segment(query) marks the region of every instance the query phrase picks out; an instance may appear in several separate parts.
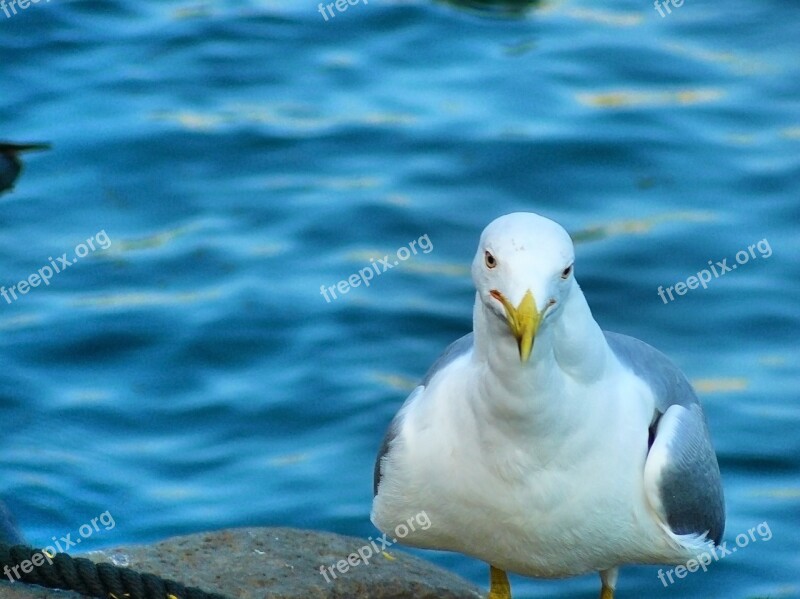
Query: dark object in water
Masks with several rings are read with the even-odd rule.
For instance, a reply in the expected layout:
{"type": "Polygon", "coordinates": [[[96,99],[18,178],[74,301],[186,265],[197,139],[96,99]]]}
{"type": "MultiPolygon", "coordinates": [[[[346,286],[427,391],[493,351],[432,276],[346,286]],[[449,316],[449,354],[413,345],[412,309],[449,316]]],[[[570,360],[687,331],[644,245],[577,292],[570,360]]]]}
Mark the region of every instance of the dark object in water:
{"type": "Polygon", "coordinates": [[[19,157],[19,153],[29,151],[49,150],[52,146],[48,143],[22,143],[0,142],[0,194],[8,190],[13,189],[14,184],[22,169],[22,163],[19,157]]]}
{"type": "Polygon", "coordinates": [[[467,10],[485,14],[508,17],[519,17],[523,16],[531,9],[540,7],[543,3],[542,0],[439,0],[439,1],[467,10]]]}
{"type": "Polygon", "coordinates": [[[17,545],[24,544],[25,540],[20,531],[12,514],[4,502],[0,501],[0,543],[12,545],[17,545]]]}

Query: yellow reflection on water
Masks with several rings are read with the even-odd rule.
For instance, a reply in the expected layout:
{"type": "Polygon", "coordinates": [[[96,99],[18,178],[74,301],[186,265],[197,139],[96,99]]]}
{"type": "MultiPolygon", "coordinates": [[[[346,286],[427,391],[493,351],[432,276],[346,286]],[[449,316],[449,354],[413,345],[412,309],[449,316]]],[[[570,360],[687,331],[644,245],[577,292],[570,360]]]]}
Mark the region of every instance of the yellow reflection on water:
{"type": "Polygon", "coordinates": [[[722,89],[706,88],[708,89],[688,89],[668,91],[651,91],[621,90],[599,93],[577,93],[577,100],[585,105],[601,108],[613,108],[643,106],[666,105],[678,106],[714,102],[724,97],[725,93],[722,89]]]}

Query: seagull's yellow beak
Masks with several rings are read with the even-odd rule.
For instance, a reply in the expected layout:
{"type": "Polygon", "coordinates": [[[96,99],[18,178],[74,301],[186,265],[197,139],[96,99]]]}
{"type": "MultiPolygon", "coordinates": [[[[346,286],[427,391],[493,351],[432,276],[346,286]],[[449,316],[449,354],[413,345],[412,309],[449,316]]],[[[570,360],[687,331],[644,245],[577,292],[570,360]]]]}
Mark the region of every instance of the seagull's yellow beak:
{"type": "Polygon", "coordinates": [[[517,340],[521,362],[527,362],[532,352],[534,338],[540,324],[542,314],[537,310],[534,298],[530,290],[526,292],[519,305],[515,308],[502,293],[496,290],[491,290],[490,295],[501,302],[505,310],[509,327],[512,333],[517,340]]]}

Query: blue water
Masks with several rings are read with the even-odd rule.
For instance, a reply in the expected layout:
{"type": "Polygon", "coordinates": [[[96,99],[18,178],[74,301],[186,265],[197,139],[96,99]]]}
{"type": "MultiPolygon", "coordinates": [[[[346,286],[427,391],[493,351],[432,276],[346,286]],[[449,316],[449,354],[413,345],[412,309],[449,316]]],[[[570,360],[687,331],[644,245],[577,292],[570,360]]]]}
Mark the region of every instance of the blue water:
{"type": "MultiPolygon", "coordinates": [[[[45,544],[109,510],[116,525],[85,538],[81,551],[224,527],[284,525],[374,536],[369,517],[374,454],[389,420],[417,379],[446,344],[470,329],[473,292],[467,269],[483,226],[503,212],[537,211],[562,223],[578,239],[576,275],[602,327],[638,336],[669,354],[695,382],[705,405],[724,476],[728,509],[727,540],[767,521],[772,539],[760,538],[709,568],[663,588],[653,568],[626,568],[620,580],[620,597],[800,597],[800,438],[798,336],[800,176],[800,7],[786,2],[688,0],[663,18],[649,1],[557,2],[504,14],[421,0],[370,0],[324,21],[316,2],[295,0],[201,2],[52,0],[0,18],[0,139],[52,141],[52,151],[29,156],[16,190],[0,199],[0,264],[6,289],[92,238],[97,249],[11,303],[0,298],[0,397],[3,425],[0,490],[31,542],[45,544]],[[328,303],[319,292],[426,234],[433,247],[328,303]],[[744,265],[665,304],[656,292],[765,240],[744,265]]],[[[514,577],[515,597],[593,597],[600,583],[591,576],[556,583],[514,577]]],[[[485,586],[486,566],[458,555],[419,551],[426,558],[485,586]]]]}

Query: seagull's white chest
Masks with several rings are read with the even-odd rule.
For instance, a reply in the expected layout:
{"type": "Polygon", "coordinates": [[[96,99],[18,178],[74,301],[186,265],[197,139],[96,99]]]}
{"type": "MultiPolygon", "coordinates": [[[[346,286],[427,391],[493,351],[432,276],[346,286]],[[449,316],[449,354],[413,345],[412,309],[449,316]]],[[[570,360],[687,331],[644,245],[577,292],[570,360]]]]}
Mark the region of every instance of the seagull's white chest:
{"type": "MultiPolygon", "coordinates": [[[[556,397],[547,401],[586,402],[583,410],[569,418],[552,418],[559,412],[543,411],[542,418],[553,420],[527,431],[525,423],[510,416],[504,426],[489,422],[469,402],[441,401],[435,384],[429,397],[410,405],[396,448],[385,467],[385,478],[374,506],[373,520],[386,532],[424,510],[432,523],[430,529],[410,534],[403,542],[423,547],[447,549],[469,554],[507,570],[528,575],[553,577],[567,576],[610,567],[637,550],[635,536],[655,528],[645,506],[645,497],[638,495],[647,449],[648,402],[616,402],[606,379],[603,385],[565,393],[583,393],[585,397],[556,397]],[[624,404],[628,413],[619,413],[624,404]]],[[[458,378],[458,365],[454,364],[446,387],[449,396],[474,392],[469,377],[458,378]]]]}

